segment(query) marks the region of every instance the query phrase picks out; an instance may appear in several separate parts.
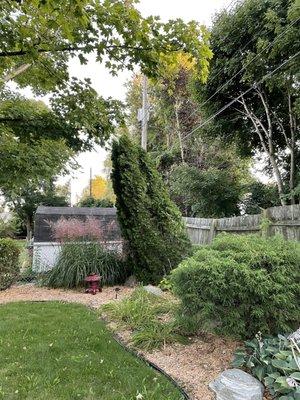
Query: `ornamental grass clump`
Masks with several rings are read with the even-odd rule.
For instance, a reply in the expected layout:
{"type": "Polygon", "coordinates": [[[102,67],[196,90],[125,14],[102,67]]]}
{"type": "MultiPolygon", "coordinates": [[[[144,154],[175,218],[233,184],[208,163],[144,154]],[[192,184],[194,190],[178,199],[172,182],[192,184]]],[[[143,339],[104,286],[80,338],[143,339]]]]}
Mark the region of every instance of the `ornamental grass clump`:
{"type": "MultiPolygon", "coordinates": [[[[68,220],[63,218],[54,223],[51,223],[51,227],[54,238],[61,242],[61,248],[55,266],[49,273],[45,279],[45,285],[56,288],[60,287],[67,288],[72,288],[79,287],[84,285],[84,279],[89,275],[95,273],[101,275],[101,281],[103,285],[111,285],[122,282],[126,277],[126,270],[121,255],[116,252],[106,248],[105,236],[103,229],[95,218],[89,217],[84,221],[73,218],[68,220]]],[[[110,230],[110,225],[107,225],[106,230],[110,230]]]]}
{"type": "Polygon", "coordinates": [[[142,287],[137,289],[128,297],[121,301],[107,304],[102,306],[102,310],[108,319],[116,323],[119,327],[131,330],[131,342],[133,346],[140,349],[149,350],[160,347],[168,343],[179,342],[188,342],[180,333],[176,322],[174,318],[177,306],[172,300],[146,292],[142,287]]]}
{"type": "Polygon", "coordinates": [[[180,316],[198,321],[197,329],[211,330],[224,335],[229,335],[239,338],[252,338],[259,330],[264,334],[274,334],[288,332],[296,328],[300,318],[300,289],[299,280],[300,258],[300,244],[286,241],[281,237],[263,238],[257,235],[240,235],[220,234],[210,246],[204,246],[196,251],[193,256],[182,262],[179,267],[171,272],[171,281],[175,293],[181,300],[180,316]]]}

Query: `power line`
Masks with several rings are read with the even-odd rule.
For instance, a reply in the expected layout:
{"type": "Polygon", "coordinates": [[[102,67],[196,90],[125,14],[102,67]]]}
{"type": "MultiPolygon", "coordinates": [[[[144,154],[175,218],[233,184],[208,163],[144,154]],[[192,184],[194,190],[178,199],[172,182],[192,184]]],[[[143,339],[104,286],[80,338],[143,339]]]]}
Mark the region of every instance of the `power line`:
{"type": "Polygon", "coordinates": [[[300,51],[293,56],[283,62],[277,67],[264,76],[260,81],[254,84],[244,92],[232,100],[224,106],[214,114],[208,118],[202,123],[185,136],[182,140],[184,140],[191,136],[196,131],[204,126],[209,122],[228,108],[238,100],[249,92],[257,87],[257,86],[268,78],[289,62],[295,58],[300,55],[300,51]]]}
{"type": "Polygon", "coordinates": [[[237,76],[243,71],[260,55],[265,51],[271,48],[280,37],[284,35],[289,28],[295,24],[300,20],[299,16],[295,21],[287,25],[287,26],[267,47],[263,49],[258,53],[256,55],[253,59],[248,62],[237,72],[227,81],[216,90],[206,101],[199,106],[200,107],[201,107],[211,100],[218,93],[225,87],[237,76]]]}
{"type": "MultiPolygon", "coordinates": [[[[224,9],[224,11],[231,11],[238,3],[240,3],[241,0],[232,0],[224,9]],[[229,9],[230,7],[230,10],[229,9]]],[[[144,115],[141,120],[142,124],[143,122],[146,117],[146,115],[144,115]]],[[[232,33],[230,32],[229,32],[224,39],[224,40],[228,39],[226,38],[232,33]]],[[[195,110],[190,116],[185,119],[187,119],[196,112],[199,110],[195,110]]],[[[161,77],[163,77],[162,74],[161,77]]]]}
{"type": "MultiPolygon", "coordinates": [[[[242,1],[240,0],[232,0],[224,9],[223,11],[229,11],[233,10],[236,5],[242,1]]],[[[187,117],[185,119],[183,122],[185,122],[193,115],[200,110],[196,109],[187,117]]],[[[232,33],[233,32],[229,32],[225,37],[223,40],[225,41],[232,33]]],[[[143,123],[145,118],[146,118],[146,115],[144,115],[141,120],[142,124],[143,123]]],[[[243,49],[239,50],[242,51],[243,49]]]]}
{"type": "MultiPolygon", "coordinates": [[[[253,36],[241,49],[237,50],[241,53],[246,49],[249,44],[253,42],[258,35],[266,28],[264,27],[262,27],[256,35],[257,36],[253,36]]],[[[194,111],[183,120],[183,124],[188,121],[190,117],[191,117],[195,114],[200,111],[200,107],[201,107],[206,104],[205,101],[204,103],[199,105],[194,111]]],[[[213,79],[215,79],[223,72],[222,68],[217,74],[210,77],[211,81],[213,79]]],[[[233,32],[229,32],[225,37],[223,40],[224,41],[228,38],[231,33],[232,36],[232,33],[236,30],[233,30],[233,32]]],[[[241,62],[244,56],[243,57],[243,53],[239,59],[239,62],[241,62]]],[[[257,24],[254,29],[257,27],[259,27],[260,23],[257,23],[257,24]]],[[[235,2],[235,5],[240,2],[239,1],[239,0],[235,2]]],[[[236,14],[238,10],[234,13],[235,14],[236,14]]],[[[249,63],[250,64],[255,58],[249,63]]],[[[240,69],[240,71],[238,73],[242,71],[240,69]]],[[[229,6],[225,9],[226,10],[229,6]]],[[[246,64],[245,68],[247,66],[246,64]]]]}

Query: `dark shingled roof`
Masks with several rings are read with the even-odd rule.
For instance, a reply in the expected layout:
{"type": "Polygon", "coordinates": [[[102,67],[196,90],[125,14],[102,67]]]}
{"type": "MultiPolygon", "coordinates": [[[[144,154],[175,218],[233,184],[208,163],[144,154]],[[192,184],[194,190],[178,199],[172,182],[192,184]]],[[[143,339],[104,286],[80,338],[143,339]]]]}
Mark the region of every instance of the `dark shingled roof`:
{"type": "Polygon", "coordinates": [[[122,240],[121,234],[117,218],[117,212],[116,208],[105,208],[73,207],[57,207],[39,206],[36,212],[34,222],[34,240],[37,242],[51,242],[55,241],[52,236],[51,229],[48,222],[55,222],[61,218],[69,219],[70,218],[76,218],[80,220],[85,220],[86,218],[91,216],[99,220],[99,224],[103,230],[105,240],[110,241],[118,241],[122,240]],[[113,227],[110,225],[114,221],[113,227]]]}
{"type": "Polygon", "coordinates": [[[96,216],[101,215],[99,216],[111,215],[115,216],[117,211],[116,208],[84,207],[55,207],[43,206],[39,206],[37,209],[36,214],[51,215],[59,215],[64,216],[68,215],[75,216],[82,215],[91,216],[96,216]]]}

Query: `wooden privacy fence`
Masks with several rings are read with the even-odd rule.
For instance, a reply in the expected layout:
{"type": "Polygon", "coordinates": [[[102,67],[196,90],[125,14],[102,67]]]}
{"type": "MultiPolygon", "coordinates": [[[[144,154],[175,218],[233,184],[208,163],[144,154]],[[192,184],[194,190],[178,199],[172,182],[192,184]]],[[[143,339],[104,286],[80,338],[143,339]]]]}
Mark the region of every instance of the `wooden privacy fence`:
{"type": "Polygon", "coordinates": [[[238,234],[255,233],[263,232],[265,235],[270,236],[280,234],[284,236],[286,240],[293,240],[300,241],[300,205],[292,205],[288,206],[273,207],[265,210],[260,214],[254,215],[247,215],[236,217],[215,219],[209,218],[198,218],[184,217],[188,234],[193,244],[209,244],[218,233],[225,232],[238,234]]]}

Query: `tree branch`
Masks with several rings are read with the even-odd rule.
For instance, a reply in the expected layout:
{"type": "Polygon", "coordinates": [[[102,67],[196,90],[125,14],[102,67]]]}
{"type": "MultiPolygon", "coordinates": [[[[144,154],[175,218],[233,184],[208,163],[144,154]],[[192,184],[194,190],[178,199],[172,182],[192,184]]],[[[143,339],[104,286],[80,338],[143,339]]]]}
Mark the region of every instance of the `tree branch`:
{"type": "Polygon", "coordinates": [[[267,101],[264,97],[263,93],[257,88],[256,87],[256,92],[257,92],[261,100],[265,110],[266,118],[267,116],[268,126],[268,134],[271,140],[272,137],[272,133],[273,131],[272,127],[272,123],[270,114],[269,107],[267,103],[267,101]]]}
{"type": "MultiPolygon", "coordinates": [[[[84,50],[89,47],[92,50],[96,50],[100,47],[97,45],[91,46],[91,48],[88,44],[87,46],[67,46],[50,49],[40,48],[39,48],[35,50],[39,53],[43,53],[62,52],[80,51],[84,50]]],[[[143,51],[148,51],[153,50],[153,47],[130,46],[124,45],[109,45],[111,46],[107,46],[103,49],[112,49],[116,48],[132,50],[143,51]]],[[[30,50],[18,50],[14,51],[4,51],[0,52],[0,57],[25,56],[24,55],[30,54],[30,50]]],[[[173,50],[176,51],[178,50],[173,50]]]]}
{"type": "Polygon", "coordinates": [[[30,63],[25,63],[27,64],[23,64],[9,73],[5,76],[4,75],[3,81],[6,82],[10,81],[11,80],[22,73],[26,71],[31,65],[30,63]]]}

